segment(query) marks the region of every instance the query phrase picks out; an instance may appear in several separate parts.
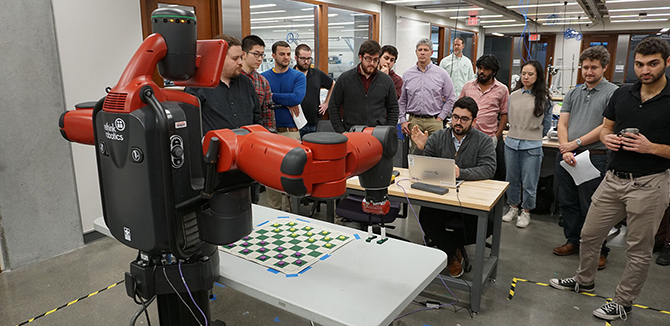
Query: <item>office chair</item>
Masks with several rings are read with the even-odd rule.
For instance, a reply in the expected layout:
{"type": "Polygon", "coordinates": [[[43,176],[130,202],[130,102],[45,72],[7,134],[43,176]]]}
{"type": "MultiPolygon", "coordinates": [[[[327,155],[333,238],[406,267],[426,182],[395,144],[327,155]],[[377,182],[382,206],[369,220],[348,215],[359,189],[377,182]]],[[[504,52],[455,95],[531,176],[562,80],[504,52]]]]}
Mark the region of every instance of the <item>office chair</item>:
{"type": "MultiPolygon", "coordinates": [[[[348,223],[354,224],[356,228],[366,232],[370,225],[374,226],[383,222],[384,224],[391,223],[397,218],[406,218],[399,214],[401,204],[390,200],[390,209],[388,213],[384,215],[375,215],[363,212],[361,204],[364,197],[355,195],[350,195],[338,202],[336,209],[336,214],[341,217],[343,224],[350,226],[348,223]]],[[[397,239],[407,241],[407,240],[401,237],[387,233],[387,236],[397,239]]],[[[392,229],[396,226],[389,225],[385,225],[386,228],[392,229]]],[[[378,227],[374,232],[376,234],[380,234],[378,227]]]]}

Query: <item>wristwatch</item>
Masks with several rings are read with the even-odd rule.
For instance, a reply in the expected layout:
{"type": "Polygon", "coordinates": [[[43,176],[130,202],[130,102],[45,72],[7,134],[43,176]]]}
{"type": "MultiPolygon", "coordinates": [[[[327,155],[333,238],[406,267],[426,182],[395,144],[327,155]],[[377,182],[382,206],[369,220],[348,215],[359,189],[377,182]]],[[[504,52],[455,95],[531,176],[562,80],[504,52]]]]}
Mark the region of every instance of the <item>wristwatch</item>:
{"type": "Polygon", "coordinates": [[[576,143],[578,147],[581,147],[582,146],[582,142],[580,138],[578,138],[577,140],[576,138],[576,143]]]}

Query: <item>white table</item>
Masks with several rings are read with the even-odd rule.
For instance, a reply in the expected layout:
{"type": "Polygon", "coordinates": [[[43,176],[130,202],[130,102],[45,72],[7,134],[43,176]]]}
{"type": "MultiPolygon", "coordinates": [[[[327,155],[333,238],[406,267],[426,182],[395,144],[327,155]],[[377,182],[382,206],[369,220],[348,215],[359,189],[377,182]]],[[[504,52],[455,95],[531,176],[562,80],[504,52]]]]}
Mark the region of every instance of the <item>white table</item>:
{"type": "MultiPolygon", "coordinates": [[[[358,234],[361,239],[353,241],[335,252],[328,259],[315,263],[311,269],[298,277],[288,278],[283,274],[268,273],[267,268],[232,255],[220,252],[220,270],[219,282],[245,294],[302,317],[324,325],[389,325],[446,265],[447,257],[442,251],[394,239],[390,239],[382,245],[364,242],[367,234],[353,229],[267,208],[253,204],[254,225],[283,216],[288,216],[308,220],[312,223],[351,234],[358,234]]],[[[95,229],[103,234],[110,235],[102,217],[94,221],[95,229]]]]}

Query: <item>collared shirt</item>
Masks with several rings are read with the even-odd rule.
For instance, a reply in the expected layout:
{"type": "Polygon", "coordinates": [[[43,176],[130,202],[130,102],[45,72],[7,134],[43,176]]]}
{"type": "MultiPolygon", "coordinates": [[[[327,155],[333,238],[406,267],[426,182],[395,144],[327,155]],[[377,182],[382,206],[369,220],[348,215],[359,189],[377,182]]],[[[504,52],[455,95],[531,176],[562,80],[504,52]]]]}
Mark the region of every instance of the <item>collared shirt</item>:
{"type": "MultiPolygon", "coordinates": [[[[569,113],[568,128],[568,141],[572,141],[585,135],[603,123],[603,113],[613,93],[618,87],[603,78],[594,88],[589,89],[585,83],[569,91],[564,98],[561,109],[561,113],[569,113]]],[[[605,150],[606,146],[599,140],[594,143],[583,146],[580,150],[591,149],[605,150]]]]}
{"type": "Polygon", "coordinates": [[[455,94],[459,95],[460,94],[465,83],[476,78],[471,60],[463,54],[460,58],[452,53],[441,60],[439,66],[448,72],[453,83],[455,94]]]}
{"type": "Polygon", "coordinates": [[[250,74],[242,70],[242,74],[248,77],[252,81],[261,106],[261,113],[262,125],[267,129],[272,132],[276,131],[274,110],[272,110],[273,103],[272,102],[272,95],[270,85],[266,78],[261,75],[254,69],[250,74]]]}
{"type": "Polygon", "coordinates": [[[309,68],[306,75],[306,93],[301,105],[304,114],[309,124],[316,124],[321,117],[319,111],[321,89],[331,89],[333,85],[333,79],[319,69],[313,68],[309,68]]]}
{"type": "MultiPolygon", "coordinates": [[[[614,92],[603,114],[604,117],[614,122],[613,132],[617,133],[626,128],[638,128],[640,134],[645,136],[651,143],[670,145],[670,110],[667,109],[670,102],[670,79],[666,75],[667,84],[661,92],[652,98],[642,102],[641,97],[641,85],[639,81],[632,85],[626,85],[622,86],[614,92]]],[[[651,154],[645,154],[622,149],[612,152],[607,168],[625,172],[650,174],[661,172],[670,168],[670,159],[651,154]]]]}
{"type": "Polygon", "coordinates": [[[357,71],[360,77],[364,87],[365,93],[367,94],[369,88],[372,82],[373,78],[378,72],[377,68],[374,71],[369,77],[367,77],[361,72],[362,70],[360,63],[357,67],[357,71]]]}
{"type": "Polygon", "coordinates": [[[452,131],[453,142],[457,153],[459,149],[463,142],[467,136],[467,134],[463,136],[463,138],[459,141],[456,136],[452,128],[451,133],[452,131]]]}
{"type": "Polygon", "coordinates": [[[403,74],[402,78],[404,82],[401,96],[399,100],[399,123],[406,122],[406,114],[424,115],[437,116],[444,120],[451,113],[456,97],[453,89],[453,85],[448,73],[431,62],[427,66],[424,72],[416,65],[409,69],[403,74]]]}
{"type": "Polygon", "coordinates": [[[403,80],[401,76],[397,74],[394,70],[389,70],[389,75],[392,79],[394,83],[396,93],[398,100],[401,96],[402,92],[403,80]]]}
{"type": "Polygon", "coordinates": [[[224,83],[220,81],[217,87],[213,88],[196,88],[188,87],[184,91],[198,97],[201,103],[202,117],[202,125],[203,133],[213,130],[220,129],[233,129],[252,124],[261,124],[261,119],[260,104],[253,85],[246,76],[241,75],[230,80],[230,87],[224,83]]]}
{"type": "Polygon", "coordinates": [[[509,89],[502,83],[494,78],[494,84],[483,93],[477,79],[466,83],[463,88],[460,97],[468,96],[472,98],[477,102],[478,106],[477,120],[474,126],[475,128],[484,132],[492,137],[497,132],[499,123],[498,118],[499,115],[507,114],[509,99],[509,89]]]}

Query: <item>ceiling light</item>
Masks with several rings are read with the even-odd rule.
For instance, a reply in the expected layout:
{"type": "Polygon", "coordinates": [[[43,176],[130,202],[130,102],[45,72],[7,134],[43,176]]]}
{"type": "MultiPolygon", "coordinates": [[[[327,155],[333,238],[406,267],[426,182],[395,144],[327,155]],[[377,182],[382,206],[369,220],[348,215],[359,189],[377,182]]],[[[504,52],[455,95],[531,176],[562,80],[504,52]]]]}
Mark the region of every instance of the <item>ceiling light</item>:
{"type": "Polygon", "coordinates": [[[250,12],[251,15],[258,14],[266,14],[283,13],[287,11],[285,10],[276,10],[272,11],[264,11],[254,12],[250,12]]]}
{"type": "Polygon", "coordinates": [[[589,24],[592,22],[590,21],[584,21],[576,22],[572,21],[574,22],[563,22],[547,23],[543,23],[541,24],[547,26],[558,25],[574,25],[589,24]]]}
{"type": "Polygon", "coordinates": [[[661,29],[660,32],[663,33],[668,32],[670,29],[670,28],[666,28],[668,27],[661,29]]]}
{"type": "Polygon", "coordinates": [[[364,31],[366,32],[369,30],[367,29],[352,29],[348,30],[339,30],[339,32],[360,32],[364,31]]]}
{"type": "Polygon", "coordinates": [[[351,25],[355,23],[356,22],[338,22],[334,23],[330,23],[328,24],[329,26],[338,25],[351,25]]]}
{"type": "Polygon", "coordinates": [[[621,3],[634,2],[641,2],[652,1],[656,1],[654,0],[607,0],[606,3],[607,4],[621,3]]]}
{"type": "Polygon", "coordinates": [[[534,19],[537,21],[544,21],[561,20],[590,20],[590,18],[588,17],[558,17],[556,18],[544,18],[534,19]]]}
{"type": "Polygon", "coordinates": [[[638,14],[621,15],[609,16],[610,19],[615,18],[625,18],[644,17],[655,17],[670,16],[670,13],[659,13],[655,14],[647,14],[643,16],[641,16],[638,14]]]}
{"type": "Polygon", "coordinates": [[[493,32],[492,35],[502,37],[504,37],[504,34],[495,32],[493,32]]]}
{"type": "Polygon", "coordinates": [[[367,28],[370,26],[366,25],[358,25],[355,27],[360,28],[367,28]]]}
{"type": "Polygon", "coordinates": [[[250,22],[253,24],[260,24],[277,23],[281,21],[278,20],[270,20],[266,21],[260,21],[250,22]]]}
{"type": "Polygon", "coordinates": [[[480,26],[481,24],[494,23],[505,23],[516,22],[516,20],[512,19],[508,20],[496,20],[484,21],[480,21],[480,26]]]}
{"type": "MultiPolygon", "coordinates": [[[[506,8],[511,9],[531,8],[540,7],[554,7],[563,6],[566,4],[562,3],[552,3],[548,4],[538,4],[520,5],[506,6],[506,8]]],[[[574,2],[570,3],[567,3],[567,6],[576,5],[578,5],[578,3],[574,2]]]]}
{"type": "Polygon", "coordinates": [[[290,28],[294,29],[300,27],[312,27],[315,25],[311,24],[291,24],[287,25],[267,26],[251,26],[252,31],[254,29],[258,30],[259,29],[264,29],[283,28],[290,28]]]}
{"type": "MultiPolygon", "coordinates": [[[[481,19],[486,18],[499,18],[504,16],[502,15],[482,15],[480,16],[475,16],[478,17],[481,19]]],[[[472,16],[452,16],[454,17],[450,17],[450,19],[467,19],[471,17],[472,16]]]]}
{"type": "Polygon", "coordinates": [[[333,17],[338,16],[338,14],[328,14],[328,17],[333,17]]]}
{"type": "Polygon", "coordinates": [[[498,25],[482,26],[484,28],[491,28],[508,27],[522,27],[526,25],[524,24],[507,24],[505,25],[498,25]]]}
{"type": "Polygon", "coordinates": [[[302,11],[307,11],[314,10],[314,7],[307,7],[309,8],[304,8],[300,10],[302,11]]]}
{"type": "Polygon", "coordinates": [[[669,20],[665,18],[660,18],[658,19],[646,19],[628,20],[612,20],[609,22],[614,23],[623,23],[630,22],[628,23],[637,22],[650,22],[661,21],[665,21],[669,20]]]}
{"type": "Polygon", "coordinates": [[[385,1],[385,3],[390,4],[399,4],[413,2],[411,3],[418,2],[426,2],[435,1],[433,0],[392,0],[390,1],[385,1]]]}
{"type": "Polygon", "coordinates": [[[303,15],[299,16],[292,16],[276,17],[262,18],[258,18],[250,19],[251,22],[265,21],[270,20],[278,20],[306,18],[309,18],[314,16],[312,15],[303,15]]]}
{"type": "Polygon", "coordinates": [[[345,28],[345,26],[329,26],[328,28],[330,29],[341,28],[345,28]]]}
{"type": "Polygon", "coordinates": [[[252,5],[248,7],[251,9],[256,9],[261,8],[274,7],[277,5],[273,3],[268,3],[270,4],[266,4],[252,5]]]}
{"type": "Polygon", "coordinates": [[[607,10],[611,13],[612,12],[619,12],[632,11],[643,12],[647,11],[664,10],[670,10],[670,7],[651,7],[647,8],[636,8],[616,9],[611,9],[607,10]]]}
{"type": "Polygon", "coordinates": [[[480,11],[484,9],[480,7],[476,7],[474,8],[465,8],[445,9],[440,9],[424,10],[425,13],[431,13],[450,12],[459,12],[476,11],[480,11]]]}
{"type": "Polygon", "coordinates": [[[290,21],[312,21],[314,20],[313,16],[312,18],[307,18],[297,19],[293,19],[290,21]]]}

